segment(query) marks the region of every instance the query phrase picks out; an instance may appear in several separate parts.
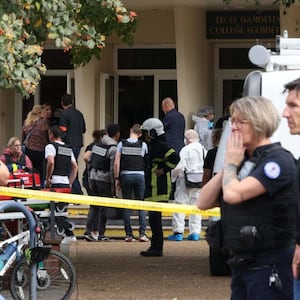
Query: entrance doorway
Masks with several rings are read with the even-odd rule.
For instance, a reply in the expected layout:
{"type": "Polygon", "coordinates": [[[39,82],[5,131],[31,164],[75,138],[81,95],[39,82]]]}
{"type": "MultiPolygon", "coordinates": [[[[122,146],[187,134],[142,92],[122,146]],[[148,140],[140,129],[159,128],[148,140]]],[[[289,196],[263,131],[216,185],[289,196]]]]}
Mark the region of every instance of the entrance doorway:
{"type": "Polygon", "coordinates": [[[142,124],[147,118],[154,117],[162,119],[163,115],[161,108],[161,102],[166,97],[171,97],[177,104],[177,81],[174,75],[133,75],[123,76],[118,77],[118,109],[117,121],[121,127],[121,138],[126,138],[129,134],[129,130],[132,125],[136,123],[142,124]]]}
{"type": "Polygon", "coordinates": [[[75,91],[73,71],[50,70],[52,71],[47,71],[48,75],[41,76],[41,80],[37,91],[35,95],[30,97],[27,101],[23,101],[22,118],[22,123],[26,117],[28,112],[32,109],[33,105],[40,104],[49,103],[51,106],[53,114],[56,112],[58,114],[61,107],[60,100],[61,96],[65,93],[75,94],[74,90],[75,91]]]}
{"type": "Polygon", "coordinates": [[[256,68],[248,59],[248,51],[252,45],[242,44],[233,44],[218,44],[215,48],[215,80],[216,84],[214,105],[215,115],[218,117],[222,116],[226,110],[234,100],[242,97],[244,81],[246,77],[252,70],[256,68]]]}

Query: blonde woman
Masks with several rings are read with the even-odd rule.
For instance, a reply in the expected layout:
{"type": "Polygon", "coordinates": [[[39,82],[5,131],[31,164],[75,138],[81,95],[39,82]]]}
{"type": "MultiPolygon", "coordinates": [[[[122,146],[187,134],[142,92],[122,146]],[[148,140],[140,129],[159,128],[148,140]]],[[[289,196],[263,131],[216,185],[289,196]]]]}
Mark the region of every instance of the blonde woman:
{"type": "Polygon", "coordinates": [[[34,168],[40,173],[41,181],[43,184],[44,174],[44,167],[45,147],[49,141],[48,137],[49,123],[49,105],[43,105],[41,110],[40,117],[36,122],[22,127],[27,137],[24,142],[26,148],[25,152],[31,160],[34,168]]]}
{"type": "Polygon", "coordinates": [[[32,110],[28,113],[26,118],[24,122],[24,126],[27,126],[32,124],[36,121],[40,119],[42,110],[42,106],[40,105],[37,105],[33,106],[32,110]]]}

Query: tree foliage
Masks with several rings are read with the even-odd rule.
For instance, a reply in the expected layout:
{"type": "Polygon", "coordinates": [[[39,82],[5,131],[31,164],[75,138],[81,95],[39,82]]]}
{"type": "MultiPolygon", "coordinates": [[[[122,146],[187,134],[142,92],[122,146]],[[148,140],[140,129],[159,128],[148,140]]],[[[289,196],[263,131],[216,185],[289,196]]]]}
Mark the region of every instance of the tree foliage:
{"type": "Polygon", "coordinates": [[[56,47],[71,52],[73,65],[78,66],[88,63],[93,56],[100,58],[101,52],[105,44],[105,38],[115,31],[122,41],[130,45],[132,44],[137,21],[135,12],[127,10],[120,0],[6,0],[0,2],[0,87],[7,88],[13,88],[23,96],[27,97],[34,93],[40,80],[40,74],[46,72],[46,67],[41,62],[41,56],[43,52],[43,48],[47,40],[54,40],[56,47]]]}

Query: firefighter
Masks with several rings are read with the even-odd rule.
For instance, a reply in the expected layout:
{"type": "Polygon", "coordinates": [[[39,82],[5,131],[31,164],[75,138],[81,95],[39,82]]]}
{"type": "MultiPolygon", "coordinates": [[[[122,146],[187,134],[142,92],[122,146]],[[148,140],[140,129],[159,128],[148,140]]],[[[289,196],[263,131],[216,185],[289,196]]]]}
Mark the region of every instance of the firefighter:
{"type": "MultiPolygon", "coordinates": [[[[166,143],[165,133],[163,124],[158,118],[148,118],[141,126],[145,139],[149,145],[149,157],[148,164],[146,168],[145,177],[146,183],[145,200],[150,201],[159,201],[168,202],[171,189],[171,183],[169,175],[171,170],[176,166],[179,161],[179,157],[175,150],[166,143]],[[155,189],[156,194],[153,193],[155,189]]],[[[163,256],[163,233],[161,216],[161,212],[157,212],[149,211],[149,223],[152,232],[151,245],[149,249],[145,251],[141,251],[141,255],[146,257],[157,256],[163,256]]]]}

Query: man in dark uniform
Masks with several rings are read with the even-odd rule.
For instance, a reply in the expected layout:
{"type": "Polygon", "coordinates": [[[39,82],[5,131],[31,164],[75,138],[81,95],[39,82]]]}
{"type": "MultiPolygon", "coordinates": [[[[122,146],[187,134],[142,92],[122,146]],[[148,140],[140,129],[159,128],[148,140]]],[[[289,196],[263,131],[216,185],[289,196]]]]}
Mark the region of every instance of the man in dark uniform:
{"type": "MultiPolygon", "coordinates": [[[[168,202],[171,186],[169,175],[171,169],[175,168],[175,167],[179,161],[179,157],[175,150],[167,145],[165,136],[164,127],[161,121],[156,118],[149,118],[142,124],[141,128],[149,145],[150,163],[147,169],[153,172],[152,176],[146,173],[146,177],[151,177],[153,183],[152,186],[150,180],[146,178],[147,192],[145,200],[150,201],[161,201],[168,202]],[[155,184],[157,193],[157,195],[152,194],[151,189],[155,184]]],[[[155,256],[163,256],[163,233],[161,216],[161,212],[157,212],[149,211],[149,222],[152,232],[151,245],[149,249],[145,251],[141,251],[141,255],[146,257],[155,256]]]]}
{"type": "MultiPolygon", "coordinates": [[[[60,127],[65,129],[65,134],[63,137],[63,141],[72,148],[73,153],[77,163],[81,149],[83,145],[83,135],[86,131],[86,126],[83,114],[78,110],[74,106],[74,100],[72,95],[68,94],[64,94],[61,98],[61,105],[63,110],[60,117],[59,124],[60,127]]],[[[83,194],[80,183],[78,179],[78,175],[77,174],[72,187],[72,193],[77,194],[83,194]]]]}
{"type": "Polygon", "coordinates": [[[171,98],[168,97],[162,100],[162,109],[165,115],[162,121],[163,123],[166,136],[166,140],[167,144],[175,150],[178,155],[180,151],[184,146],[185,121],[184,116],[176,110],[174,102],[171,98]]]}

